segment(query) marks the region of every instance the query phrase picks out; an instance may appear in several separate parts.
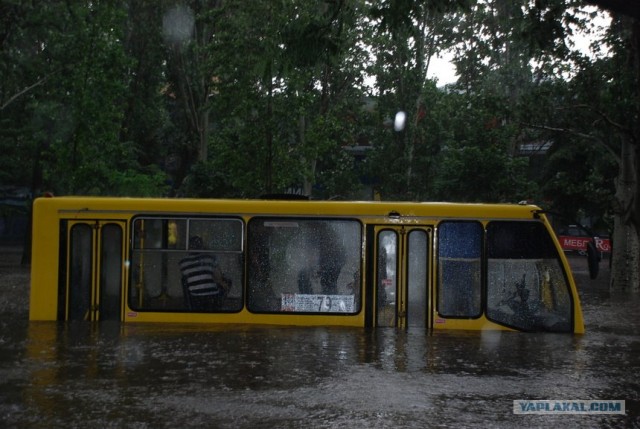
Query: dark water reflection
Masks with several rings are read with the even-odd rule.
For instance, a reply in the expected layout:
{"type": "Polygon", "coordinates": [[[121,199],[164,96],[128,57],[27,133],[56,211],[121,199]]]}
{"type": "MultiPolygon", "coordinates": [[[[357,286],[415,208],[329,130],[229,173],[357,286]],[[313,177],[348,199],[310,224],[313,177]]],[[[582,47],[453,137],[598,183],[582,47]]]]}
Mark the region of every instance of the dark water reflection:
{"type": "Polygon", "coordinates": [[[638,299],[612,300],[603,290],[585,291],[585,315],[589,323],[584,336],[484,332],[431,334],[422,330],[263,327],[209,327],[186,325],[149,325],[28,323],[22,317],[0,321],[0,427],[121,427],[144,428],[169,427],[245,427],[249,428],[348,427],[458,427],[640,427],[640,348],[638,299]],[[625,399],[627,412],[626,416],[563,415],[513,415],[513,399],[625,399]]]}

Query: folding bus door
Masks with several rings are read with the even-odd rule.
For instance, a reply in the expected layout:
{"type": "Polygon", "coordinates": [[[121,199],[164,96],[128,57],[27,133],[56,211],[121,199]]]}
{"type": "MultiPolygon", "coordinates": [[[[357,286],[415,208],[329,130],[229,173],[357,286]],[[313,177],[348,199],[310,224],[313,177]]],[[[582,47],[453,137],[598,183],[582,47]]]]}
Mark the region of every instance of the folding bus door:
{"type": "Polygon", "coordinates": [[[120,221],[113,221],[93,220],[79,221],[73,220],[68,222],[67,249],[67,268],[64,316],[66,320],[84,320],[89,321],[122,320],[122,293],[124,274],[124,235],[125,223],[120,221]]]}
{"type": "Polygon", "coordinates": [[[374,258],[375,262],[374,284],[375,288],[375,326],[415,327],[426,328],[431,326],[429,306],[431,301],[430,288],[431,273],[429,251],[432,241],[432,228],[425,226],[406,227],[402,226],[375,226],[375,233],[374,258]]]}

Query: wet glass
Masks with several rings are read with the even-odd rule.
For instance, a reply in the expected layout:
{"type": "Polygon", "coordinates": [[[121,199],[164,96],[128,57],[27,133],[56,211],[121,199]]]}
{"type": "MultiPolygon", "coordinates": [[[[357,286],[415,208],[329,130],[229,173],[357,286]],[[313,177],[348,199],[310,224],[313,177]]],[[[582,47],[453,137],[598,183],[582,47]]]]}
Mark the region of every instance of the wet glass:
{"type": "Polygon", "coordinates": [[[100,241],[102,249],[100,253],[102,259],[100,265],[100,298],[99,305],[100,311],[99,316],[100,320],[121,320],[121,309],[122,272],[123,266],[122,249],[123,245],[122,238],[122,228],[117,224],[105,224],[101,230],[101,237],[100,241]]]}
{"type": "Polygon", "coordinates": [[[487,230],[488,279],[487,284],[487,317],[499,323],[525,330],[545,330],[559,332],[572,332],[571,313],[572,305],[568,285],[561,268],[559,256],[543,224],[539,222],[513,222],[496,221],[488,223],[487,230]]]}
{"type": "Polygon", "coordinates": [[[361,223],[353,220],[317,220],[278,218],[253,218],[248,225],[248,309],[253,312],[285,312],[354,314],[360,311],[361,303],[360,269],[362,256],[361,223]]]}
{"type": "Polygon", "coordinates": [[[131,277],[128,300],[130,307],[136,311],[158,311],[231,312],[240,311],[243,306],[243,222],[239,219],[211,218],[147,218],[141,217],[134,220],[134,246],[131,251],[130,272],[131,277]],[[181,262],[197,253],[205,253],[212,261],[210,269],[216,272],[215,284],[225,288],[225,299],[217,297],[213,303],[213,298],[203,306],[195,306],[187,293],[184,274],[181,269],[181,262]]]}
{"type": "Polygon", "coordinates": [[[78,224],[71,227],[70,240],[70,265],[69,269],[70,273],[68,320],[90,320],[92,271],[93,245],[93,229],[87,224],[78,224]]]}
{"type": "Polygon", "coordinates": [[[428,302],[427,301],[428,275],[427,269],[428,265],[428,241],[427,232],[420,230],[414,230],[409,233],[408,252],[408,267],[407,274],[408,280],[407,303],[408,301],[407,316],[407,325],[410,327],[426,327],[428,302]]]}
{"type": "Polygon", "coordinates": [[[441,316],[466,318],[479,317],[482,311],[481,304],[482,270],[481,262],[483,229],[482,224],[476,221],[466,222],[452,222],[446,221],[440,223],[438,227],[438,302],[437,311],[441,316]]]}
{"type": "Polygon", "coordinates": [[[377,305],[376,322],[376,326],[383,327],[391,327],[396,326],[397,274],[398,235],[396,231],[388,230],[384,230],[379,233],[378,242],[377,267],[377,276],[376,299],[377,305]]]}

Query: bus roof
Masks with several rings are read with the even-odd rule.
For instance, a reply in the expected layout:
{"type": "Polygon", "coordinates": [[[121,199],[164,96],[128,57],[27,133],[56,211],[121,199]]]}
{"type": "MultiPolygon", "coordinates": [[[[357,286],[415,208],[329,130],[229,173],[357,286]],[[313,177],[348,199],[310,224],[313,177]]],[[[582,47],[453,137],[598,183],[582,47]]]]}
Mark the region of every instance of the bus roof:
{"type": "Polygon", "coordinates": [[[34,204],[39,208],[48,208],[60,212],[81,214],[90,212],[101,213],[147,213],[151,214],[166,213],[194,214],[211,213],[239,213],[253,215],[267,215],[272,214],[346,216],[381,216],[395,218],[430,217],[479,218],[517,218],[530,219],[535,217],[542,211],[538,206],[526,204],[503,204],[432,202],[379,201],[344,201],[296,200],[219,199],[158,198],[64,196],[66,197],[38,198],[34,204]]]}

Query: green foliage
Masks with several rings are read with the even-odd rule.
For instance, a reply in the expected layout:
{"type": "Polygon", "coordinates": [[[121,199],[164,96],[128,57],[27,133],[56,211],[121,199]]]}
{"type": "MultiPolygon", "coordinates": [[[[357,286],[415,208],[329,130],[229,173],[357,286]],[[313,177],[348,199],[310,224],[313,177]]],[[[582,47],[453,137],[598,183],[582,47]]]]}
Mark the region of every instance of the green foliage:
{"type": "Polygon", "coordinates": [[[533,198],[558,211],[588,213],[597,217],[602,215],[610,203],[616,169],[607,150],[616,150],[606,131],[593,133],[593,124],[605,122],[594,111],[611,112],[613,100],[604,101],[602,85],[608,74],[595,63],[570,49],[566,38],[576,30],[586,31],[591,17],[576,8],[580,5],[572,1],[556,0],[541,2],[510,2],[494,0],[476,4],[464,18],[455,61],[461,77],[456,89],[467,96],[467,107],[480,122],[469,118],[456,125],[458,132],[452,145],[446,150],[436,182],[439,193],[465,199],[509,201],[533,198]],[[550,149],[547,158],[533,154],[527,167],[525,160],[516,156],[521,145],[550,149]],[[470,183],[471,191],[456,189],[455,183],[470,183]],[[489,122],[500,125],[489,132],[486,126],[489,122]],[[576,70],[580,71],[577,77],[567,80],[576,70]],[[474,161],[488,169],[472,166],[474,161]],[[535,186],[527,177],[538,182],[535,186]]]}
{"type": "MultiPolygon", "coordinates": [[[[238,196],[251,196],[282,191],[292,187],[306,187],[309,183],[332,194],[325,184],[317,184],[319,174],[341,168],[337,163],[342,145],[354,138],[345,119],[358,105],[362,94],[353,85],[354,79],[360,79],[362,66],[355,63],[353,55],[362,55],[359,49],[354,49],[358,2],[260,2],[249,8],[243,2],[230,2],[215,12],[217,36],[209,47],[209,64],[216,78],[215,93],[209,104],[215,132],[211,140],[211,166],[227,178],[238,196]]],[[[346,183],[355,182],[351,176],[346,183]]]]}
{"type": "MultiPolygon", "coordinates": [[[[311,192],[313,198],[352,198],[363,193],[362,184],[374,185],[385,199],[484,201],[515,201],[545,194],[594,211],[602,211],[611,188],[611,161],[594,148],[584,151],[577,138],[560,139],[555,133],[527,127],[533,123],[578,128],[599,124],[597,137],[616,150],[610,123],[625,123],[625,112],[636,107],[623,92],[631,85],[620,54],[596,63],[570,53],[565,40],[572,28],[583,28],[590,17],[574,12],[573,1],[553,0],[541,2],[475,1],[349,0],[311,2],[303,0],[263,2],[192,0],[179,3],[147,0],[80,3],[53,0],[37,6],[26,0],[1,2],[3,32],[0,53],[0,151],[0,182],[31,185],[34,190],[53,190],[56,194],[165,195],[213,197],[252,197],[299,187],[311,192]],[[427,76],[433,57],[452,47],[461,78],[457,87],[439,88],[427,76]],[[520,144],[546,140],[558,142],[547,163],[518,156],[520,144]],[[397,111],[407,112],[406,127],[395,132],[390,125],[397,111]],[[554,73],[572,68],[581,72],[570,82],[554,73]],[[589,102],[593,109],[570,109],[569,100],[589,102]],[[366,156],[353,157],[345,147],[369,148],[366,156]],[[168,17],[178,11],[182,17],[168,30],[168,17]],[[608,123],[597,111],[608,113],[608,123]]],[[[615,52],[625,52],[624,39],[611,33],[608,42],[615,52]]]]}
{"type": "Polygon", "coordinates": [[[580,72],[570,82],[558,79],[544,82],[537,86],[522,98],[519,108],[519,118],[524,124],[537,126],[527,129],[524,138],[536,142],[546,142],[550,147],[543,165],[539,165],[536,177],[540,183],[543,201],[548,208],[569,218],[588,216],[595,219],[602,218],[610,211],[615,193],[614,184],[618,169],[615,153],[619,152],[618,138],[602,123],[602,119],[596,111],[601,107],[606,108],[609,115],[615,111],[614,103],[604,107],[602,95],[606,92],[594,75],[593,64],[589,63],[585,73],[580,72]]]}
{"type": "MultiPolygon", "coordinates": [[[[7,35],[2,52],[4,100],[12,100],[11,104],[3,101],[2,121],[14,124],[13,129],[2,134],[0,146],[16,143],[22,154],[9,159],[8,171],[23,169],[30,177],[30,181],[22,174],[23,183],[30,183],[34,191],[50,190],[58,194],[79,194],[156,195],[163,192],[165,179],[157,166],[142,167],[138,162],[142,149],[128,139],[124,124],[129,85],[135,61],[125,52],[126,2],[94,2],[90,4],[51,1],[37,8],[22,0],[13,4],[15,30],[7,35]],[[20,155],[26,157],[28,162],[19,162],[20,155]],[[10,61],[17,61],[13,67],[6,67],[10,61]],[[26,86],[29,90],[21,93],[26,86]]],[[[149,117],[151,110],[142,113],[138,107],[137,112],[127,111],[126,119],[149,117]]],[[[149,121],[142,120],[136,123],[142,129],[149,121]]]]}
{"type": "Polygon", "coordinates": [[[187,196],[197,198],[223,198],[238,197],[237,192],[234,188],[230,180],[217,170],[216,166],[209,161],[197,163],[192,167],[190,173],[185,180],[181,189],[183,193],[179,196],[187,196]]]}
{"type": "Polygon", "coordinates": [[[437,172],[434,182],[434,196],[438,199],[479,202],[517,202],[524,199],[531,199],[537,197],[537,187],[529,178],[527,172],[529,158],[516,156],[513,146],[518,139],[519,128],[504,120],[500,107],[501,99],[489,96],[469,98],[465,96],[457,96],[450,114],[450,129],[454,130],[453,134],[449,135],[437,160],[437,172]]]}
{"type": "Polygon", "coordinates": [[[615,192],[614,185],[614,180],[618,172],[616,161],[611,155],[600,147],[590,143],[569,138],[557,145],[551,155],[545,168],[544,185],[544,199],[550,202],[555,211],[560,212],[568,218],[577,218],[579,214],[597,219],[603,218],[610,209],[615,192]]]}

